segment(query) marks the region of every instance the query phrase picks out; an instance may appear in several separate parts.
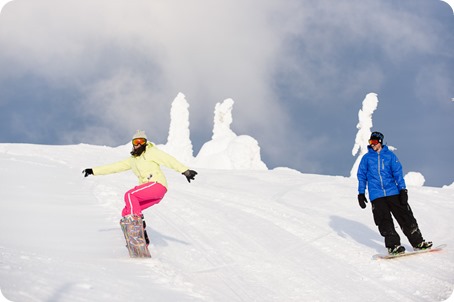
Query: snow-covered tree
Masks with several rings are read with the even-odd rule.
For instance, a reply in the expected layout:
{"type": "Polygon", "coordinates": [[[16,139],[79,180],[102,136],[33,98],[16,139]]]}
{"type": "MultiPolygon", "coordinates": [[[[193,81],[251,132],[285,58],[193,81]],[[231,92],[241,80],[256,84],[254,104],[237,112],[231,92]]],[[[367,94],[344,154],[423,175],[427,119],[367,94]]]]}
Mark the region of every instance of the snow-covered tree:
{"type": "Polygon", "coordinates": [[[252,137],[245,135],[238,136],[232,131],[230,127],[233,120],[232,116],[232,112],[234,101],[231,99],[227,99],[220,103],[216,104],[214,115],[214,123],[212,140],[205,143],[195,159],[194,164],[197,167],[223,169],[258,169],[260,170],[267,169],[266,165],[261,161],[260,154],[260,148],[257,141],[252,137]]]}
{"type": "Polygon", "coordinates": [[[189,118],[189,105],[183,93],[179,93],[172,103],[170,115],[170,121],[169,132],[167,142],[165,145],[160,145],[159,147],[183,162],[190,163],[193,159],[193,147],[190,139],[189,118]]]}
{"type": "Polygon", "coordinates": [[[216,139],[228,137],[232,138],[237,135],[232,131],[230,127],[232,122],[233,122],[232,113],[234,101],[230,98],[225,100],[221,103],[217,103],[215,107],[214,118],[214,123],[212,139],[216,139]]]}
{"type": "Polygon", "coordinates": [[[357,132],[354,146],[352,150],[352,154],[353,156],[357,155],[357,158],[352,168],[350,173],[350,177],[356,177],[357,172],[359,165],[359,163],[363,155],[367,153],[368,140],[369,140],[371,133],[371,129],[373,125],[372,118],[373,112],[377,109],[378,103],[378,98],[376,93],[368,93],[362,103],[362,109],[358,113],[358,117],[359,121],[357,125],[358,132],[357,132]]]}

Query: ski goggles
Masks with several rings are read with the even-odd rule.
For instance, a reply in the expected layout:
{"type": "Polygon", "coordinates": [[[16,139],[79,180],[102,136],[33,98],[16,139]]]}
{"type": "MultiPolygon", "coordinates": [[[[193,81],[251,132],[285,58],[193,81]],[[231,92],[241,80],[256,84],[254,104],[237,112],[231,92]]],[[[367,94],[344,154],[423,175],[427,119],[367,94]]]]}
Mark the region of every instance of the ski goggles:
{"type": "Polygon", "coordinates": [[[378,144],[379,142],[379,140],[375,139],[370,139],[369,141],[369,145],[373,146],[378,144]]]}
{"type": "Polygon", "coordinates": [[[132,144],[135,146],[140,145],[142,145],[146,143],[146,139],[144,138],[136,138],[132,140],[132,144]]]}

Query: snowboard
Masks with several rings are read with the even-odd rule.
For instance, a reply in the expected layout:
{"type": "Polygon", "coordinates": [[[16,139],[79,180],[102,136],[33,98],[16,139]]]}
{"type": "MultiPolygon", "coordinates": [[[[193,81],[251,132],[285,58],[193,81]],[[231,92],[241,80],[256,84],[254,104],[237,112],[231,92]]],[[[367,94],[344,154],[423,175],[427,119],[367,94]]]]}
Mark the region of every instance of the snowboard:
{"type": "Polygon", "coordinates": [[[126,246],[128,250],[129,254],[131,258],[151,258],[151,256],[144,236],[143,221],[141,217],[137,215],[127,215],[120,220],[120,225],[122,229],[126,242],[126,246]]]}
{"type": "Polygon", "coordinates": [[[443,250],[447,245],[448,244],[444,244],[428,249],[415,251],[411,251],[399,254],[394,255],[386,254],[378,254],[373,256],[374,261],[375,260],[382,259],[391,259],[403,257],[408,256],[425,253],[438,252],[443,250]]]}

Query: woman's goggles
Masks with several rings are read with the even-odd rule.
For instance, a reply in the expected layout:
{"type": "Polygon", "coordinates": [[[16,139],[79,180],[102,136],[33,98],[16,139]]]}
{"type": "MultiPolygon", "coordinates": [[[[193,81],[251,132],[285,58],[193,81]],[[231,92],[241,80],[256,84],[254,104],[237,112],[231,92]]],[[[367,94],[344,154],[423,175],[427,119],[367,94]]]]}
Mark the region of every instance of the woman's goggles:
{"type": "Polygon", "coordinates": [[[146,143],[146,139],[144,138],[136,138],[132,140],[132,144],[135,146],[140,145],[142,145],[146,143]]]}

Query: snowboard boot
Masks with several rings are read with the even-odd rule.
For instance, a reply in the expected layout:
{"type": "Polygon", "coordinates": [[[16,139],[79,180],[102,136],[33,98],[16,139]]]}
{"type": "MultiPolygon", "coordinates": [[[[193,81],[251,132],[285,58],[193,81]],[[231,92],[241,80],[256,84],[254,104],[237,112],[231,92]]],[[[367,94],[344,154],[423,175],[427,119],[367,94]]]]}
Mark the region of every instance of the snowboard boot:
{"type": "Polygon", "coordinates": [[[388,248],[388,254],[392,255],[396,255],[405,253],[405,247],[404,247],[400,245],[397,245],[391,248],[388,248]]]}
{"type": "Polygon", "coordinates": [[[426,241],[422,241],[421,243],[414,247],[413,247],[415,251],[423,250],[428,249],[430,249],[433,245],[433,243],[431,241],[427,242],[426,241]]]}
{"type": "Polygon", "coordinates": [[[147,246],[148,246],[150,242],[146,229],[146,223],[144,219],[144,215],[142,214],[141,218],[143,223],[144,236],[147,246]]]}

